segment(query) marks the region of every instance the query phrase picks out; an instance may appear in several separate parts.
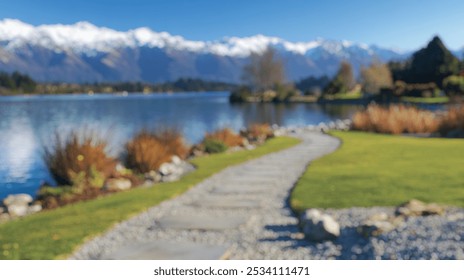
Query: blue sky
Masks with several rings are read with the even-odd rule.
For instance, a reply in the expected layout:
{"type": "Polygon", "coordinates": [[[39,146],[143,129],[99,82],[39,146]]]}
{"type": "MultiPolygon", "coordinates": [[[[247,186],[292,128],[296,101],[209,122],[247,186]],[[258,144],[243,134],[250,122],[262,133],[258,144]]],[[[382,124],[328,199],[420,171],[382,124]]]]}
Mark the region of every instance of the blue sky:
{"type": "Polygon", "coordinates": [[[193,40],[216,40],[225,37],[237,36],[241,37],[259,34],[281,37],[290,41],[308,41],[320,37],[330,39],[348,40],[387,47],[394,47],[406,50],[411,50],[421,47],[436,34],[440,35],[448,47],[455,49],[464,47],[464,0],[385,0],[381,1],[341,0],[227,0],[78,0],[0,0],[0,18],[16,18],[35,25],[61,23],[68,24],[80,21],[88,21],[100,26],[104,26],[123,31],[137,27],[146,26],[156,31],[164,31],[193,40]]]}

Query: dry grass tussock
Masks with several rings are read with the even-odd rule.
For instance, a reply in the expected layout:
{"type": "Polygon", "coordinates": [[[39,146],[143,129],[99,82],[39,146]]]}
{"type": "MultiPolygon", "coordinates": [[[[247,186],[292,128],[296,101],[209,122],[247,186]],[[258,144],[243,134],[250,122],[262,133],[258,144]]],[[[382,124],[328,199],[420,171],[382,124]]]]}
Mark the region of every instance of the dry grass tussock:
{"type": "Polygon", "coordinates": [[[205,140],[213,140],[218,141],[223,143],[228,147],[244,146],[244,138],[234,132],[229,128],[223,128],[225,129],[218,130],[211,133],[207,133],[205,136],[205,140]]]}
{"type": "Polygon", "coordinates": [[[72,132],[64,138],[57,133],[55,135],[55,141],[51,147],[45,148],[44,159],[46,164],[52,175],[59,185],[74,185],[77,183],[81,183],[85,185],[95,185],[95,187],[101,187],[105,179],[114,171],[116,164],[116,159],[111,157],[107,154],[108,146],[107,142],[103,140],[94,133],[90,132],[78,133],[72,132]],[[91,181],[99,181],[96,183],[91,181]]]}
{"type": "Polygon", "coordinates": [[[142,131],[139,133],[125,145],[125,159],[126,167],[140,173],[144,173],[159,169],[162,164],[171,160],[172,156],[176,155],[182,158],[187,157],[188,149],[185,145],[181,134],[173,130],[164,130],[160,132],[156,132],[142,131]]]}
{"type": "Polygon", "coordinates": [[[440,124],[440,121],[435,114],[429,111],[421,110],[414,107],[409,107],[402,105],[391,106],[386,108],[376,105],[369,105],[366,110],[356,113],[353,117],[353,129],[358,130],[390,134],[413,133],[431,133],[436,132],[440,124]]]}
{"type": "Polygon", "coordinates": [[[438,130],[442,136],[460,137],[464,137],[464,105],[456,107],[451,107],[442,118],[439,126],[438,130]]]}
{"type": "Polygon", "coordinates": [[[274,136],[273,131],[270,125],[265,123],[261,124],[251,124],[243,134],[248,140],[252,142],[259,141],[263,141],[270,138],[274,136]]]}

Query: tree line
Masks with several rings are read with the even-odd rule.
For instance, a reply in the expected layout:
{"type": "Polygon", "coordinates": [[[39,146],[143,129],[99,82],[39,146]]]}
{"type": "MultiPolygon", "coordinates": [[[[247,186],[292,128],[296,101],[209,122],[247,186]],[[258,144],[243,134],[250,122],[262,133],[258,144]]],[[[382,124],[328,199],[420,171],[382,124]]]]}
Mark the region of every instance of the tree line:
{"type": "Polygon", "coordinates": [[[442,94],[452,97],[464,95],[464,61],[459,61],[445,46],[437,35],[430,41],[426,47],[414,53],[409,59],[399,62],[382,63],[374,60],[370,65],[362,67],[358,77],[355,75],[352,65],[347,61],[342,61],[336,74],[332,77],[324,76],[318,77],[310,76],[294,83],[286,81],[283,60],[279,58],[275,50],[270,47],[261,54],[252,53],[248,64],[243,69],[244,85],[232,93],[231,101],[285,101],[289,100],[298,93],[308,95],[325,98],[330,98],[339,94],[346,94],[355,93],[359,95],[368,94],[373,95],[383,93],[399,96],[433,97],[442,94]]]}
{"type": "Polygon", "coordinates": [[[142,92],[146,93],[153,92],[189,92],[193,91],[197,92],[204,91],[227,91],[235,89],[236,85],[229,83],[190,78],[180,78],[175,81],[155,84],[150,83],[138,82],[99,83],[84,84],[70,83],[37,83],[27,75],[16,72],[9,74],[5,72],[0,72],[0,94],[49,94],[72,93],[107,93],[130,92],[142,92]]]}

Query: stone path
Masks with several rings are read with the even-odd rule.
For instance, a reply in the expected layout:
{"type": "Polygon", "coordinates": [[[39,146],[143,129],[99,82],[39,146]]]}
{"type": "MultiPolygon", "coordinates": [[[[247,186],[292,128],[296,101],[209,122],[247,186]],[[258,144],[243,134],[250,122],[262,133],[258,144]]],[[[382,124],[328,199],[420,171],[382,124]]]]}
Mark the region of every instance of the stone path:
{"type": "Polygon", "coordinates": [[[339,140],[330,136],[315,132],[303,132],[295,136],[304,140],[301,144],[286,150],[264,156],[237,166],[228,168],[212,176],[177,198],[164,202],[133,218],[117,225],[109,231],[82,246],[71,258],[76,259],[242,259],[304,259],[309,257],[308,249],[302,245],[306,244],[297,227],[297,220],[286,203],[291,189],[305,170],[310,161],[332,152],[340,145],[339,140]]]}

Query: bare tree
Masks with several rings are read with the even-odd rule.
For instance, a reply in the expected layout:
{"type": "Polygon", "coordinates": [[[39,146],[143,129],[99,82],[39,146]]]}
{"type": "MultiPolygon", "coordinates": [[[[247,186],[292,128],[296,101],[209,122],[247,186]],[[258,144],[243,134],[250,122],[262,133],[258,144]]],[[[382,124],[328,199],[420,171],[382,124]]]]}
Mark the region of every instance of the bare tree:
{"type": "Polygon", "coordinates": [[[354,73],[353,69],[351,65],[348,61],[342,61],[339,69],[337,73],[324,90],[324,94],[329,94],[344,93],[348,92],[353,89],[356,83],[355,80],[354,73]]]}
{"type": "Polygon", "coordinates": [[[272,47],[268,47],[262,54],[254,53],[250,54],[250,62],[244,67],[243,72],[243,80],[248,84],[256,91],[262,91],[267,90],[272,88],[276,85],[282,84],[285,82],[285,78],[283,61],[277,56],[276,51],[272,47]]]}
{"type": "Polygon", "coordinates": [[[392,75],[390,70],[386,64],[382,64],[378,62],[373,62],[369,67],[361,69],[361,77],[363,89],[364,92],[369,93],[377,94],[383,88],[392,86],[393,82],[392,75]]]}

